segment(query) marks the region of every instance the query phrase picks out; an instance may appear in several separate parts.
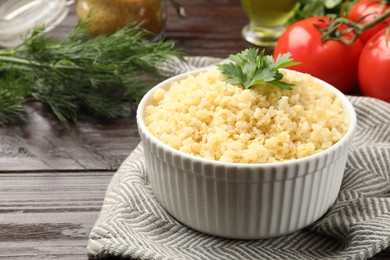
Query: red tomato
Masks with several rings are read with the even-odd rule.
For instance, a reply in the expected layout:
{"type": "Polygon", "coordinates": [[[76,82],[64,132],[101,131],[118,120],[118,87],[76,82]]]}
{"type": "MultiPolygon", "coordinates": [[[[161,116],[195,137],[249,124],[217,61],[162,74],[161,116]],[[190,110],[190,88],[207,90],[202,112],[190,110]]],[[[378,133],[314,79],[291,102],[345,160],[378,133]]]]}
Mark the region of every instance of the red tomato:
{"type": "Polygon", "coordinates": [[[390,83],[389,79],[390,71],[390,38],[386,43],[386,29],[379,32],[370,39],[363,48],[359,62],[358,73],[359,84],[363,94],[369,96],[381,99],[390,103],[390,83]]]}
{"type": "MultiPolygon", "coordinates": [[[[390,10],[390,4],[382,4],[380,0],[364,0],[360,1],[353,5],[352,9],[347,13],[347,18],[354,22],[358,22],[362,18],[361,23],[364,24],[371,21],[377,17],[390,10]]],[[[377,24],[369,29],[363,32],[359,37],[363,43],[363,44],[367,42],[372,36],[383,29],[387,27],[388,23],[390,22],[390,18],[388,18],[382,22],[377,24]]]]}
{"type": "MultiPolygon", "coordinates": [[[[295,61],[301,62],[301,64],[290,67],[291,69],[310,74],[327,82],[334,86],[343,92],[347,93],[352,90],[357,83],[357,69],[360,53],[363,45],[359,39],[352,44],[348,45],[336,40],[322,41],[322,34],[314,25],[326,27],[322,20],[328,23],[329,19],[325,17],[311,17],[297,22],[289,27],[282,35],[279,39],[275,47],[274,53],[274,57],[281,53],[285,53],[290,52],[295,61]]],[[[344,37],[348,38],[354,35],[349,34],[344,37]]]]}

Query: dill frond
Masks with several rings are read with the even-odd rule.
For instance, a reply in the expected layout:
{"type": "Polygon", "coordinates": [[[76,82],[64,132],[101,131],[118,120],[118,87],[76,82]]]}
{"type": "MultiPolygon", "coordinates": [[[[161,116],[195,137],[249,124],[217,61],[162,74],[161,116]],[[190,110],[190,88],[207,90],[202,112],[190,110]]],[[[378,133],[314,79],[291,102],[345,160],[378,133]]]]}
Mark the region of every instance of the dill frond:
{"type": "Polygon", "coordinates": [[[9,112],[0,115],[0,124],[8,123],[7,115],[20,114],[22,102],[27,97],[12,91],[11,84],[23,84],[29,96],[49,105],[59,120],[66,125],[77,120],[77,116],[81,113],[88,113],[99,117],[110,118],[115,118],[123,116],[126,110],[123,105],[123,101],[127,101],[133,108],[149,88],[162,79],[162,73],[160,69],[164,63],[171,63],[181,59],[181,54],[175,49],[172,41],[159,40],[155,42],[146,41],[144,36],[148,33],[137,25],[133,24],[120,30],[113,34],[100,36],[93,38],[88,37],[81,22],[67,37],[61,40],[48,37],[44,35],[44,28],[39,28],[34,31],[31,36],[25,39],[22,45],[12,50],[0,50],[0,70],[6,72],[12,70],[18,71],[18,76],[24,80],[18,83],[18,77],[3,79],[2,83],[5,93],[0,92],[0,105],[1,109],[9,112]]]}

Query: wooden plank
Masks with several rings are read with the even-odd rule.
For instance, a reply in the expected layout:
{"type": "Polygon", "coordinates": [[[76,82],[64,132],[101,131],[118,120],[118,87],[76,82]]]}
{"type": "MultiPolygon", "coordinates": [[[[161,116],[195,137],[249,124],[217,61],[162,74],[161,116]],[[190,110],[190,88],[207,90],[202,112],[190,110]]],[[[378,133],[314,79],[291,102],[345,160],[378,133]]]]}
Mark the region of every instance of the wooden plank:
{"type": "Polygon", "coordinates": [[[67,240],[46,241],[42,242],[35,239],[29,239],[31,240],[19,241],[17,243],[11,242],[4,242],[0,241],[0,259],[5,259],[9,260],[16,259],[70,259],[87,259],[86,250],[87,242],[73,239],[67,240]]]}
{"type": "Polygon", "coordinates": [[[79,212],[83,215],[87,212],[99,212],[101,207],[108,184],[112,177],[113,172],[91,172],[61,173],[53,172],[40,174],[41,173],[29,174],[18,173],[12,174],[0,174],[0,224],[9,223],[19,223],[18,219],[25,219],[25,221],[31,221],[35,215],[31,215],[31,212],[40,213],[79,212]]]}
{"type": "Polygon", "coordinates": [[[134,116],[118,120],[97,121],[95,118],[83,117],[79,124],[73,125],[68,129],[58,122],[47,108],[41,104],[36,102],[31,102],[28,107],[26,115],[26,123],[22,125],[18,126],[0,128],[0,172],[15,171],[22,171],[83,170],[116,170],[122,162],[140,141],[136,125],[136,121],[134,116]]]}
{"type": "Polygon", "coordinates": [[[114,172],[95,172],[52,172],[20,173],[0,173],[0,259],[24,259],[28,258],[39,259],[51,259],[55,258],[68,259],[86,259],[86,247],[89,233],[99,214],[107,187],[114,172]]]}
{"type": "Polygon", "coordinates": [[[165,33],[166,38],[175,40],[177,48],[184,50],[186,55],[195,56],[211,56],[225,58],[231,54],[253,46],[245,41],[240,34],[243,26],[248,23],[248,19],[240,5],[240,1],[229,1],[180,1],[185,8],[188,15],[186,19],[182,19],[178,17],[173,9],[168,4],[167,12],[168,16],[167,25],[167,29],[165,33]]]}

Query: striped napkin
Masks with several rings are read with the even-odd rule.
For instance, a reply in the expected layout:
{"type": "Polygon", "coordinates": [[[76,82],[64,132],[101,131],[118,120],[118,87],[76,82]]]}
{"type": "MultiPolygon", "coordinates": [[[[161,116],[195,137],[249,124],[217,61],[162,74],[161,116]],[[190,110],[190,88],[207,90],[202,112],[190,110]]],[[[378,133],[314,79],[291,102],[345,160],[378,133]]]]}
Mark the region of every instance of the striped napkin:
{"type": "MultiPolygon", "coordinates": [[[[349,97],[357,112],[358,124],[349,155],[341,190],[335,203],[321,219],[303,230],[281,237],[259,240],[242,240],[226,239],[204,234],[182,225],[167,213],[157,202],[148,183],[142,144],[138,146],[123,163],[109,184],[101,213],[90,234],[87,250],[90,258],[105,258],[114,256],[133,259],[366,259],[375,255],[390,246],[390,104],[382,101],[365,97],[349,97]]],[[[181,68],[171,68],[177,73],[217,62],[216,58],[189,58],[189,63],[181,68]]]]}

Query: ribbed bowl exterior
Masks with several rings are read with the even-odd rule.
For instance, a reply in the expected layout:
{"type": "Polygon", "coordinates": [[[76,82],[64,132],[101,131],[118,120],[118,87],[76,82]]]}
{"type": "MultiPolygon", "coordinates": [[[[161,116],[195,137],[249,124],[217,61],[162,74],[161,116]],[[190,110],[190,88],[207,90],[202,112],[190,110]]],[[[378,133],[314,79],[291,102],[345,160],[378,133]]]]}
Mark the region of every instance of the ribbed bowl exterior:
{"type": "Polygon", "coordinates": [[[210,234],[224,237],[246,239],[255,239],[272,237],[287,234],[303,228],[311,224],[322,216],[336,200],[340,189],[346,162],[348,151],[356,121],[356,117],[353,109],[348,100],[340,93],[336,93],[342,97],[347,112],[350,128],[345,136],[337,143],[323,152],[301,159],[278,163],[264,164],[240,164],[216,162],[188,155],[173,149],[164,144],[149,133],[143,122],[143,110],[148,102],[141,102],[137,115],[138,128],[143,144],[149,181],[153,191],[159,202],[171,215],[184,224],[197,230],[210,234]]]}

